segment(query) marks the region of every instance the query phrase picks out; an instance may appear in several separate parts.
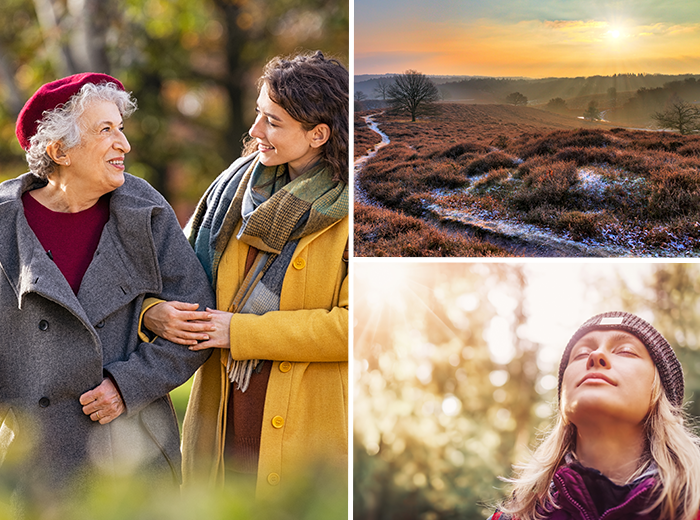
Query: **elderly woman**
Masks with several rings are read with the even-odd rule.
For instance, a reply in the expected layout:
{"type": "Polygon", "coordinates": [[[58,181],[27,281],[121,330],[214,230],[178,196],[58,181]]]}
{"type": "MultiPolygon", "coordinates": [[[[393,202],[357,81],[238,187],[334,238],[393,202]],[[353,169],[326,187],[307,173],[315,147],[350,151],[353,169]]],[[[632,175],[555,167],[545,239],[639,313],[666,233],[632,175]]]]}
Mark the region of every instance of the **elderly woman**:
{"type": "Polygon", "coordinates": [[[682,410],[684,390],[682,367],[669,343],[653,326],[636,316],[625,312],[613,311],[592,317],[577,330],[565,348],[559,370],[559,409],[555,426],[534,453],[531,462],[521,467],[515,479],[513,494],[491,519],[546,520],[632,519],[645,520],[694,520],[700,517],[700,439],[686,427],[682,410]]]}
{"type": "Polygon", "coordinates": [[[347,272],[348,219],[348,72],[341,64],[318,53],[285,59],[277,58],[268,63],[260,80],[255,122],[250,130],[249,154],[234,162],[205,193],[191,223],[190,239],[216,290],[217,309],[204,314],[178,302],[160,303],[146,312],[144,324],[159,335],[191,346],[191,350],[219,349],[197,373],[185,420],[183,442],[185,483],[200,480],[202,475],[218,483],[228,479],[256,487],[258,496],[274,496],[294,486],[299,477],[324,470],[346,490],[348,442],[348,295],[347,272]]]}
{"type": "Polygon", "coordinates": [[[209,304],[213,298],[205,275],[167,202],[146,182],[125,173],[124,158],[131,148],[123,132],[123,118],[135,111],[135,103],[117,79],[103,74],[86,73],[68,77],[42,86],[25,105],[17,121],[16,134],[26,153],[31,172],[0,185],[0,298],[3,318],[0,322],[0,455],[21,464],[20,488],[35,499],[51,498],[51,490],[76,490],[68,482],[84,488],[88,474],[158,475],[176,484],[180,481],[181,470],[178,426],[168,392],[186,381],[207,357],[206,353],[191,352],[160,338],[151,343],[140,341],[138,334],[140,310],[146,295],[209,304]]]}

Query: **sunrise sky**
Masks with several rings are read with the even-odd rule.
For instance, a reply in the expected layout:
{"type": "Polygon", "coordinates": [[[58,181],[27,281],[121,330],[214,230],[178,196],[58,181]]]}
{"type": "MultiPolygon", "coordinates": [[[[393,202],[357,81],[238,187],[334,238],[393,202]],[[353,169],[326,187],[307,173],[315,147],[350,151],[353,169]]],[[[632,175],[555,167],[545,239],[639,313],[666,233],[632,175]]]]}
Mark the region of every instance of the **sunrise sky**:
{"type": "Polygon", "coordinates": [[[700,2],[696,0],[355,0],[355,74],[397,73],[410,69],[433,75],[465,75],[547,77],[567,77],[632,73],[650,73],[669,74],[700,73],[700,2]]]}

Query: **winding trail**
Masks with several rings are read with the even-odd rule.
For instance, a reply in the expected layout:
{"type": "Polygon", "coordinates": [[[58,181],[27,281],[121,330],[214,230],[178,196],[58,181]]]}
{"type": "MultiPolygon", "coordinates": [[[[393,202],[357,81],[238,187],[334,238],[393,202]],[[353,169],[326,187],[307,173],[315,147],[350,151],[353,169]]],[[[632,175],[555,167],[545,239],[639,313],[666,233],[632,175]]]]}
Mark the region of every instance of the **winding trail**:
{"type": "MultiPolygon", "coordinates": [[[[613,246],[601,246],[585,244],[557,236],[531,225],[502,221],[481,219],[470,211],[463,211],[441,207],[438,203],[425,206],[427,221],[443,230],[458,236],[470,235],[505,249],[513,256],[528,257],[597,257],[626,256],[630,253],[613,246]]],[[[374,117],[382,114],[382,112],[362,117],[369,128],[381,136],[381,141],[368,154],[357,159],[354,163],[354,200],[362,204],[380,208],[384,207],[380,202],[368,196],[361,186],[359,174],[366,163],[377,154],[378,150],[390,143],[390,137],[380,130],[374,117]]]]}
{"type": "Polygon", "coordinates": [[[388,135],[379,130],[377,122],[373,120],[374,115],[381,115],[383,112],[377,114],[364,116],[363,118],[368,127],[373,131],[380,135],[382,140],[367,154],[354,161],[354,200],[363,204],[375,207],[383,207],[380,203],[370,198],[362,188],[359,177],[359,173],[366,163],[370,159],[376,155],[379,149],[391,143],[388,135]]]}

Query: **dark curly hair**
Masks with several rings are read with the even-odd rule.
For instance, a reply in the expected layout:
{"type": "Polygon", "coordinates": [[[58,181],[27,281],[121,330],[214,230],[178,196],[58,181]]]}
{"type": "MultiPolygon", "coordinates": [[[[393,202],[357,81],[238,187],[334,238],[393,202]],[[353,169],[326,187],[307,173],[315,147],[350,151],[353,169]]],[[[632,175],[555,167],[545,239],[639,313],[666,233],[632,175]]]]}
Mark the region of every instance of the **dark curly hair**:
{"type": "MultiPolygon", "coordinates": [[[[291,117],[300,122],[304,130],[309,131],[319,124],[325,123],[330,129],[330,137],[321,149],[321,159],[333,173],[335,180],[348,183],[349,104],[349,74],[346,68],[336,59],[325,58],[321,50],[314,53],[300,54],[289,57],[275,57],[267,63],[258,82],[258,90],[265,84],[268,88],[268,93],[272,101],[281,106],[291,117]]],[[[254,140],[249,137],[245,147],[245,154],[252,152],[255,148],[254,140]]]]}

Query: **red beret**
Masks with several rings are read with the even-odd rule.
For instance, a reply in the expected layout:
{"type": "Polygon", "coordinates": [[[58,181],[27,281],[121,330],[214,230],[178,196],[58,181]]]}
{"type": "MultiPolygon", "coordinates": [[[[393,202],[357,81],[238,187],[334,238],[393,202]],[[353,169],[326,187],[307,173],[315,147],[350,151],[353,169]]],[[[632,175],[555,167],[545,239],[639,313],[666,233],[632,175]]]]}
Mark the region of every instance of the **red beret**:
{"type": "Polygon", "coordinates": [[[118,80],[108,75],[99,73],[81,73],[57,80],[43,85],[26,103],[19,114],[16,125],[16,135],[23,149],[28,150],[30,146],[30,139],[36,132],[45,111],[50,111],[65,103],[87,83],[99,84],[104,83],[115,83],[121,90],[125,90],[123,84],[118,80]]]}

